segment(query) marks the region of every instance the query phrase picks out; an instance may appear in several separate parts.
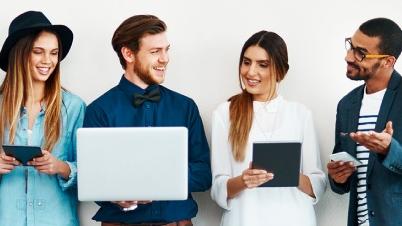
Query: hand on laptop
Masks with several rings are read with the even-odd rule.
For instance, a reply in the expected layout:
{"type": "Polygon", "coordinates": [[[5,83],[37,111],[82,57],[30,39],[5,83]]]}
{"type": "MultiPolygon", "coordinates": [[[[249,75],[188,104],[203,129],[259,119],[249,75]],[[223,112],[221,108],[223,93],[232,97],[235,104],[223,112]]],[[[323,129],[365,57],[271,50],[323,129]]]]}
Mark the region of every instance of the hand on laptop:
{"type": "Polygon", "coordinates": [[[121,208],[126,211],[130,210],[134,210],[135,209],[137,205],[146,204],[150,203],[151,202],[153,201],[147,201],[141,200],[143,201],[112,201],[112,203],[116,204],[121,208]]]}

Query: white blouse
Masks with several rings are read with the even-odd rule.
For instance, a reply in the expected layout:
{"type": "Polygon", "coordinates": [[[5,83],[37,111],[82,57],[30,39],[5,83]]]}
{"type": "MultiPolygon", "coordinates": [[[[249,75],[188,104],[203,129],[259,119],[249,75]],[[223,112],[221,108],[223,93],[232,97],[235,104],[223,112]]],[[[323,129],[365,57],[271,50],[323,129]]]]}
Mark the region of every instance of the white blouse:
{"type": "Polygon", "coordinates": [[[245,160],[241,162],[235,161],[232,154],[231,146],[228,140],[229,123],[229,101],[222,104],[213,112],[212,129],[212,138],[211,159],[213,179],[211,193],[212,199],[216,201],[224,210],[220,226],[289,226],[293,225],[304,226],[316,226],[316,219],[313,206],[326,190],[326,178],[322,168],[318,146],[311,113],[307,108],[300,104],[284,100],[280,95],[270,102],[253,102],[254,114],[253,122],[246,150],[245,160]],[[246,189],[230,200],[227,196],[227,179],[241,175],[243,171],[247,169],[252,158],[252,143],[258,141],[287,141],[297,140],[302,142],[301,172],[310,179],[315,197],[315,199],[300,191],[297,187],[265,188],[246,189]]]}

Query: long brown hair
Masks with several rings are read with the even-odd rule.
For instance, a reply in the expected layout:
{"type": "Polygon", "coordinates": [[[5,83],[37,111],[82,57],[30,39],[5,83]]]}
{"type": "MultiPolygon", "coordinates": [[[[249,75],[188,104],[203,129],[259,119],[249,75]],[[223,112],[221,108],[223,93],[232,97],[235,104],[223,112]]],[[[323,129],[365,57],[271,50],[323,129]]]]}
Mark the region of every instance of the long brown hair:
{"type": "Polygon", "coordinates": [[[245,151],[253,121],[253,97],[242,85],[240,71],[245,51],[251,46],[258,46],[264,49],[269,56],[272,63],[270,64],[269,69],[273,77],[271,77],[271,86],[269,92],[269,99],[273,97],[276,93],[276,83],[281,81],[285,76],[289,68],[287,50],[286,44],[282,38],[274,32],[261,31],[251,36],[245,43],[240,54],[239,69],[239,81],[242,92],[229,98],[230,103],[229,110],[229,117],[230,121],[229,136],[228,138],[232,148],[232,153],[236,161],[243,161],[245,157],[245,151]]]}
{"type": "Polygon", "coordinates": [[[43,30],[38,32],[28,35],[19,40],[11,50],[9,56],[8,67],[5,78],[0,88],[0,93],[2,96],[0,114],[0,135],[1,143],[4,143],[4,134],[8,129],[8,143],[14,144],[17,129],[19,122],[21,109],[27,101],[28,96],[33,95],[31,68],[29,59],[31,54],[34,43],[42,31],[49,32],[57,36],[59,48],[58,57],[58,62],[52,74],[45,83],[44,102],[46,108],[44,120],[44,142],[42,148],[51,151],[57,142],[61,134],[62,120],[62,115],[61,111],[62,105],[60,74],[60,63],[62,47],[60,39],[56,33],[51,31],[43,30]]]}

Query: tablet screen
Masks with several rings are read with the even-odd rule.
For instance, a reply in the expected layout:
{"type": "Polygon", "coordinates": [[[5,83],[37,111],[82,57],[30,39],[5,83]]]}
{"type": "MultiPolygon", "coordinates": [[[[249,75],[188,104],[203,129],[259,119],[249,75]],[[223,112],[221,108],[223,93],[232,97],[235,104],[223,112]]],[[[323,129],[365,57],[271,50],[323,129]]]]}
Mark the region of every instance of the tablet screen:
{"type": "Polygon", "coordinates": [[[253,157],[252,168],[259,169],[263,169],[274,174],[274,179],[271,180],[259,186],[261,187],[294,187],[298,186],[299,180],[300,167],[301,149],[301,142],[274,142],[264,143],[253,143],[253,157]]]}
{"type": "Polygon", "coordinates": [[[42,156],[42,151],[40,147],[34,146],[29,146],[9,145],[3,145],[3,149],[6,155],[14,157],[20,162],[24,165],[26,165],[28,161],[32,160],[33,158],[42,156]]]}

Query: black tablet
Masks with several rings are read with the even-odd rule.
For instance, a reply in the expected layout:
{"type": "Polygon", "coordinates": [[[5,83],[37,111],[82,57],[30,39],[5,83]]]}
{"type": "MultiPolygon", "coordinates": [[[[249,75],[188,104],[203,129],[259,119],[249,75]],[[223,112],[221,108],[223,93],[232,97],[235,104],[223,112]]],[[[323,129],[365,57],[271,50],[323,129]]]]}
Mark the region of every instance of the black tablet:
{"type": "Polygon", "coordinates": [[[14,157],[20,162],[24,165],[26,165],[28,161],[32,160],[34,158],[43,156],[41,148],[36,146],[29,146],[9,145],[2,145],[3,149],[6,155],[14,157]]]}
{"type": "Polygon", "coordinates": [[[274,174],[274,179],[271,180],[259,186],[261,187],[297,187],[299,183],[300,164],[301,154],[301,142],[274,142],[264,143],[260,143],[253,143],[253,149],[252,168],[259,169],[263,169],[274,174]]]}

